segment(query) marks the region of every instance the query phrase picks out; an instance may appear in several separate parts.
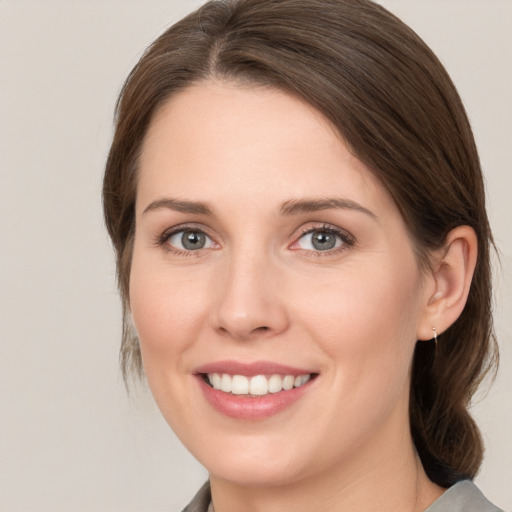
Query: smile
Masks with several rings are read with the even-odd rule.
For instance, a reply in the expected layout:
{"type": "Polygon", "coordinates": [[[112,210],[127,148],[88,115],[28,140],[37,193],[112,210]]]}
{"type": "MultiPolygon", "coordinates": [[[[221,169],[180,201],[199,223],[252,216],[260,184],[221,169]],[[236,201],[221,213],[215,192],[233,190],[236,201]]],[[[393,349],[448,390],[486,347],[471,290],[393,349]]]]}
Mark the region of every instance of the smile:
{"type": "Polygon", "coordinates": [[[312,376],[311,374],[297,375],[283,375],[275,374],[268,377],[265,375],[255,375],[250,377],[242,375],[232,375],[225,373],[209,373],[204,375],[207,383],[216,390],[235,395],[262,396],[272,393],[278,393],[284,391],[288,391],[302,386],[310,380],[312,376]]]}
{"type": "Polygon", "coordinates": [[[224,416],[243,421],[261,421],[293,408],[293,405],[303,397],[310,396],[317,387],[320,375],[310,368],[290,366],[268,361],[242,362],[230,360],[225,360],[204,364],[194,370],[193,374],[201,392],[211,407],[224,416]]]}

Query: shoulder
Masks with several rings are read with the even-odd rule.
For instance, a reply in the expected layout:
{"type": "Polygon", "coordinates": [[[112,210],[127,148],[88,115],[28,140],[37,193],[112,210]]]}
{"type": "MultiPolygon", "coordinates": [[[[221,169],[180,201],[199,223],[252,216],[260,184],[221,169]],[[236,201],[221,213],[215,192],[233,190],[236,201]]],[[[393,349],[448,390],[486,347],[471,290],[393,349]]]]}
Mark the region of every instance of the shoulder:
{"type": "Polygon", "coordinates": [[[428,508],[424,512],[504,512],[488,501],[474,483],[469,480],[463,480],[450,487],[445,493],[428,508]]]}
{"type": "Polygon", "coordinates": [[[211,498],[211,494],[209,482],[206,482],[198,492],[190,503],[184,508],[182,512],[207,512],[210,504],[211,498]]]}

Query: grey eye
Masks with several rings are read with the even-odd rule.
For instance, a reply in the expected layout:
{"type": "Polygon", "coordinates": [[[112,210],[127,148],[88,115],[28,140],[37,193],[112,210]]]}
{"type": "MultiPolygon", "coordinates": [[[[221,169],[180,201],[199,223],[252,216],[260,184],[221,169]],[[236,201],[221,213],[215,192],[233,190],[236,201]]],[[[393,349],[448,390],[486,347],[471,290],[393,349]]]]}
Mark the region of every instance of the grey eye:
{"type": "Polygon", "coordinates": [[[187,231],[183,233],[181,240],[183,247],[188,250],[195,250],[199,249],[204,248],[206,239],[205,235],[203,233],[190,231],[187,231]]]}
{"type": "Polygon", "coordinates": [[[342,245],[343,241],[339,235],[333,231],[325,230],[314,230],[303,235],[299,241],[299,247],[306,250],[325,251],[334,249],[342,245]]]}
{"type": "Polygon", "coordinates": [[[168,240],[168,243],[179,250],[192,251],[198,250],[211,247],[213,243],[211,239],[203,232],[195,230],[182,230],[171,235],[168,240]]]}

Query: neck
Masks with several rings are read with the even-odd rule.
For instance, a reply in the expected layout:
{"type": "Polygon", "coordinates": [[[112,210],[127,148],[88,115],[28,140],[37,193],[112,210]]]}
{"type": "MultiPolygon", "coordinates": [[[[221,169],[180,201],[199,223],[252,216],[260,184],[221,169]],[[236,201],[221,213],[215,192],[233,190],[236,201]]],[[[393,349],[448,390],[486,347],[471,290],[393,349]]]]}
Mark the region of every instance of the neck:
{"type": "Polygon", "coordinates": [[[394,442],[389,443],[389,436],[386,436],[386,444],[380,439],[357,451],[357,455],[319,474],[277,484],[240,485],[211,475],[212,496],[215,512],[276,512],[284,510],[292,510],[296,512],[332,512],[341,511],[384,512],[388,511],[419,512],[424,510],[442,494],[443,490],[429,480],[415,451],[410,434],[408,430],[394,436],[394,442]]]}

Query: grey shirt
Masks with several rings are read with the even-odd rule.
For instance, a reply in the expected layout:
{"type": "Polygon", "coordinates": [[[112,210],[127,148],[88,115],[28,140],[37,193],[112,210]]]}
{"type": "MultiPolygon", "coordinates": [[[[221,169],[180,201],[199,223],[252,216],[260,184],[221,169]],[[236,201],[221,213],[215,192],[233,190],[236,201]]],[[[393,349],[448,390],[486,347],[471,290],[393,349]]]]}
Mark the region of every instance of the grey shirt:
{"type": "Polygon", "coordinates": [[[450,487],[444,494],[429,507],[424,512],[504,512],[489,502],[471,480],[463,480],[450,487]]]}
{"type": "MultiPolygon", "coordinates": [[[[477,487],[470,480],[465,480],[457,483],[451,487],[437,500],[429,507],[424,512],[503,512],[503,510],[495,506],[488,501],[477,487]]],[[[212,512],[214,507],[210,507],[211,501],[211,494],[208,481],[200,490],[189,505],[182,512],[212,512]]]]}

